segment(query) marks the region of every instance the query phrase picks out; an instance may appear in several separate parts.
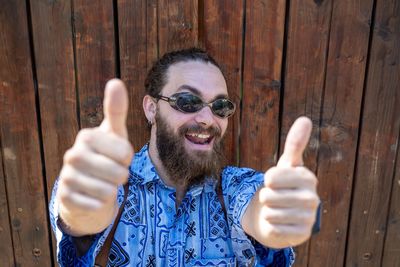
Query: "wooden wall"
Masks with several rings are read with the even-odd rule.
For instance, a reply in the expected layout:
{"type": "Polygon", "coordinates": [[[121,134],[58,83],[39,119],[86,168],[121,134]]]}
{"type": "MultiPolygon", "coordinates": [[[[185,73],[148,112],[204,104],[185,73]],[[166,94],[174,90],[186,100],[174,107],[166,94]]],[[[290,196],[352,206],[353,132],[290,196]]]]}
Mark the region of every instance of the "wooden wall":
{"type": "Polygon", "coordinates": [[[297,249],[297,266],[400,266],[400,159],[399,154],[400,108],[400,0],[146,0],[0,0],[0,266],[55,266],[54,239],[50,230],[47,206],[53,183],[59,172],[64,151],[71,146],[79,128],[97,126],[102,119],[102,99],[105,82],[112,77],[121,77],[129,87],[130,107],[128,125],[131,142],[137,151],[148,139],[141,103],[145,73],[155,59],[167,51],[184,47],[199,46],[207,49],[221,64],[227,78],[230,96],[239,103],[241,108],[231,119],[225,144],[227,157],[231,163],[265,170],[276,163],[290,125],[297,116],[308,115],[314,123],[312,137],[306,155],[306,163],[319,177],[319,191],[323,204],[322,231],[297,249]]]}

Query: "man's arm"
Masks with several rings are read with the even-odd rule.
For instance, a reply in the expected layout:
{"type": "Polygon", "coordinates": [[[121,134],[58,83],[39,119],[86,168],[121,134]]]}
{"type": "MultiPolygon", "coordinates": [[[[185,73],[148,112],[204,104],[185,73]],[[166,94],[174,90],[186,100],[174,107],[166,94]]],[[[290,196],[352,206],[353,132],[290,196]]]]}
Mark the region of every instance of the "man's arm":
{"type": "Polygon", "coordinates": [[[313,173],[303,166],[302,154],[308,142],[311,132],[312,125],[310,119],[302,117],[297,120],[289,131],[285,145],[285,150],[276,167],[271,168],[265,173],[264,180],[264,186],[257,191],[246,210],[241,221],[244,231],[265,246],[272,248],[281,248],[298,245],[309,239],[316,216],[318,205],[320,201],[316,191],[317,179],[313,173]]]}

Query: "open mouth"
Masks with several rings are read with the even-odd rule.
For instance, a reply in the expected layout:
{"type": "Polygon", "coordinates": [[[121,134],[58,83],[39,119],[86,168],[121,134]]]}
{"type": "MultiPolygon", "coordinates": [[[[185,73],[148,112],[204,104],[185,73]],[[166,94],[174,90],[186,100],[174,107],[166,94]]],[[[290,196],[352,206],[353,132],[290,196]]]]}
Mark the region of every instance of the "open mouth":
{"type": "Polygon", "coordinates": [[[209,134],[205,133],[189,133],[189,132],[185,134],[186,139],[192,143],[199,145],[205,145],[210,144],[213,138],[213,136],[209,134]]]}

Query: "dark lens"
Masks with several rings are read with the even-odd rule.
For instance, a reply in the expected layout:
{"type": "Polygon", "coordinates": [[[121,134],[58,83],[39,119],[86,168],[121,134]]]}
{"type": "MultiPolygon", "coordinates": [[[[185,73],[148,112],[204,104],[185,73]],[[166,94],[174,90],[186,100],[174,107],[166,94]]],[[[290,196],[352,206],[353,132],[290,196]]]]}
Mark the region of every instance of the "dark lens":
{"type": "Polygon", "coordinates": [[[235,105],[230,100],[226,99],[218,99],[213,102],[212,107],[214,114],[223,118],[231,116],[234,113],[235,109],[235,105]]]}
{"type": "Polygon", "coordinates": [[[201,99],[195,95],[189,94],[183,93],[185,94],[178,94],[176,97],[176,105],[181,111],[189,113],[193,113],[198,111],[203,107],[203,103],[201,99]]]}

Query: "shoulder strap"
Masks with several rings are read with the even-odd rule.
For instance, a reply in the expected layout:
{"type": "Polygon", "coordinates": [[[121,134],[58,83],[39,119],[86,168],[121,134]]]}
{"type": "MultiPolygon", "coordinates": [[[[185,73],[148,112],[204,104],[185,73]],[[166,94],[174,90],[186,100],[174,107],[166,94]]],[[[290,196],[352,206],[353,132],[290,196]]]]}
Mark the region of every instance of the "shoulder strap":
{"type": "Polygon", "coordinates": [[[124,185],[124,199],[122,203],[121,204],[120,208],[116,217],[112,228],[95,260],[95,265],[93,266],[101,267],[105,267],[107,264],[110,251],[115,232],[119,221],[123,211],[124,207],[128,194],[128,183],[127,183],[125,184],[124,185]]]}
{"type": "Polygon", "coordinates": [[[227,211],[225,205],[223,196],[222,183],[222,176],[219,182],[218,180],[217,188],[216,189],[218,198],[220,203],[225,216],[225,219],[228,223],[227,216],[227,211]]]}

